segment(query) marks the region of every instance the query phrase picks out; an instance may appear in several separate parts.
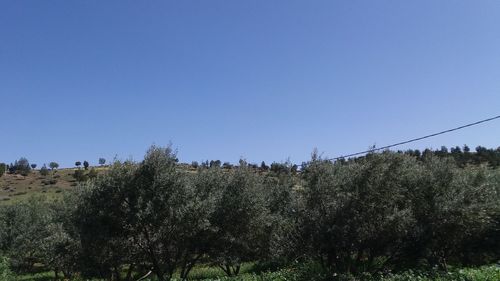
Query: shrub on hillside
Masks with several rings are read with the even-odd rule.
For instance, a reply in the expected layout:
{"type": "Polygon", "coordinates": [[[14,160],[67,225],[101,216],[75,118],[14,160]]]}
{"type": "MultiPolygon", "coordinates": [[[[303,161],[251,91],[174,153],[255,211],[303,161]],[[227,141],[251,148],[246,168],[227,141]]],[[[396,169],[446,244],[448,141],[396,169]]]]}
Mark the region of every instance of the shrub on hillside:
{"type": "Polygon", "coordinates": [[[4,163],[0,163],[0,177],[4,175],[3,174],[7,171],[7,165],[4,163]]]}
{"type": "Polygon", "coordinates": [[[97,178],[98,174],[96,169],[95,168],[91,168],[87,175],[87,176],[89,179],[93,179],[97,178]]]}
{"type": "Polygon", "coordinates": [[[49,173],[49,171],[45,164],[44,164],[40,170],[41,171],[39,171],[42,176],[47,176],[49,173]]]}
{"type": "Polygon", "coordinates": [[[74,177],[76,181],[81,182],[85,181],[87,180],[87,176],[83,170],[78,169],[74,171],[73,176],[74,177]]]}

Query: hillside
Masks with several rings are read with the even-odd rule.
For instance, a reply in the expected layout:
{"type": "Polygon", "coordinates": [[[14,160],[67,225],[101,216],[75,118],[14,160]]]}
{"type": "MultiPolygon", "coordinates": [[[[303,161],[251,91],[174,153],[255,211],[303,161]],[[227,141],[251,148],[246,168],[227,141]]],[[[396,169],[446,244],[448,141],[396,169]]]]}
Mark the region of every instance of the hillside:
{"type": "MultiPolygon", "coordinates": [[[[27,177],[20,174],[13,174],[5,173],[0,178],[0,204],[11,204],[27,198],[32,195],[42,194],[50,198],[56,198],[61,194],[63,190],[69,190],[77,185],[78,182],[74,175],[78,168],[66,168],[50,171],[48,175],[44,176],[40,174],[40,170],[31,170],[27,177]]],[[[91,170],[95,170],[99,174],[104,173],[108,168],[108,166],[104,166],[100,167],[89,167],[89,170],[79,169],[83,174],[88,176],[91,170]]],[[[177,167],[188,172],[194,172],[196,169],[187,164],[181,163],[177,167]]]]}
{"type": "MultiPolygon", "coordinates": [[[[48,175],[44,176],[40,174],[39,170],[33,170],[26,176],[19,174],[11,174],[7,173],[0,177],[0,204],[9,204],[21,200],[30,195],[37,194],[43,194],[52,199],[64,190],[68,190],[77,185],[76,179],[74,178],[75,168],[69,168],[50,171],[48,175]]],[[[98,173],[102,173],[105,168],[95,168],[98,173]]]]}

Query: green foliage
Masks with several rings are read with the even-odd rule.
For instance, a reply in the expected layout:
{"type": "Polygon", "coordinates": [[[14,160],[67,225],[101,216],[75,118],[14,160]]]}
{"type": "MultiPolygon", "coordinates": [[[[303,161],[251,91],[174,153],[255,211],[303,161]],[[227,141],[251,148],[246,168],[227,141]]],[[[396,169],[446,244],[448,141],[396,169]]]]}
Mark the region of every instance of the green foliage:
{"type": "Polygon", "coordinates": [[[9,172],[12,173],[16,173],[26,176],[28,175],[31,169],[31,167],[28,160],[26,158],[22,157],[18,160],[16,160],[14,164],[9,167],[9,172]]]}
{"type": "Polygon", "coordinates": [[[53,170],[58,168],[59,166],[59,164],[55,162],[50,162],[49,165],[49,167],[53,170]]]}
{"type": "Polygon", "coordinates": [[[0,163],[0,177],[2,177],[5,173],[7,170],[7,165],[4,163],[0,163]]]}
{"type": "Polygon", "coordinates": [[[73,176],[74,177],[76,181],[81,182],[85,181],[87,180],[87,176],[83,170],[82,170],[79,169],[74,171],[73,176]]]}
{"type": "Polygon", "coordinates": [[[85,170],[87,170],[89,166],[89,162],[88,161],[84,161],[83,164],[85,170]]]}
{"type": "Polygon", "coordinates": [[[211,160],[209,164],[209,167],[220,167],[221,165],[221,161],[219,160],[211,160]]]}
{"type": "Polygon", "coordinates": [[[411,150],[405,151],[405,155],[406,154],[416,157],[418,159],[423,160],[427,156],[433,155],[442,158],[452,157],[460,167],[464,167],[468,165],[477,165],[486,164],[493,168],[500,167],[500,147],[493,149],[489,149],[481,146],[475,147],[475,152],[471,152],[470,148],[466,145],[461,149],[459,146],[453,147],[449,150],[444,146],[439,149],[434,151],[427,149],[422,153],[418,150],[411,150]]]}
{"type": "MultiPolygon", "coordinates": [[[[300,207],[299,226],[299,235],[296,255],[307,253],[308,257],[318,257],[322,264],[341,272],[354,273],[377,271],[383,268],[417,266],[416,261],[422,261],[429,266],[437,265],[442,269],[446,270],[449,263],[457,264],[468,263],[472,252],[464,251],[464,246],[473,241],[482,241],[484,233],[496,227],[494,217],[499,214],[500,197],[497,185],[489,175],[490,171],[484,168],[459,169],[453,160],[428,155],[423,161],[401,154],[386,152],[381,154],[371,154],[355,161],[333,163],[319,159],[313,160],[304,172],[305,188],[300,207]]],[[[474,251],[487,252],[486,248],[479,248],[474,251]]]]}
{"type": "Polygon", "coordinates": [[[15,205],[4,206],[0,208],[0,224],[7,228],[8,231],[0,232],[0,251],[9,257],[13,269],[17,271],[24,271],[31,270],[36,262],[42,259],[43,254],[42,247],[45,237],[48,237],[49,233],[46,227],[49,224],[51,216],[51,211],[48,206],[42,198],[32,197],[28,201],[19,203],[15,205]]]}
{"type": "Polygon", "coordinates": [[[89,255],[88,268],[99,269],[101,275],[111,275],[113,270],[119,270],[119,266],[126,264],[132,265],[137,261],[143,260],[152,265],[153,269],[159,280],[170,279],[176,268],[181,267],[186,274],[197,259],[201,257],[201,244],[195,243],[208,228],[205,204],[199,200],[199,194],[184,174],[176,169],[176,157],[170,148],[151,147],[143,161],[137,165],[127,162],[113,164],[106,176],[99,178],[94,183],[89,183],[82,194],[80,206],[76,209],[77,219],[80,223],[84,249],[89,255]]]}
{"type": "Polygon", "coordinates": [[[262,184],[261,179],[245,165],[240,165],[239,169],[233,172],[220,173],[215,167],[211,170],[220,174],[215,178],[218,183],[217,197],[215,204],[215,211],[210,221],[212,226],[215,230],[214,237],[210,247],[210,256],[229,276],[238,274],[242,262],[256,259],[262,256],[266,246],[266,227],[270,222],[267,218],[267,210],[264,203],[262,184]]]}
{"type": "Polygon", "coordinates": [[[418,184],[410,194],[413,216],[416,220],[415,225],[409,234],[411,238],[408,242],[405,249],[405,255],[410,261],[423,259],[430,265],[437,265],[446,270],[448,263],[469,263],[470,256],[478,251],[489,251],[485,248],[471,249],[464,251],[463,246],[473,241],[482,240],[485,232],[495,227],[494,216],[499,214],[500,198],[498,182],[494,182],[490,171],[481,167],[465,169],[459,169],[451,159],[441,159],[434,157],[429,157],[420,165],[420,169],[416,170],[418,177],[418,184]]]}
{"type": "Polygon", "coordinates": [[[106,163],[106,159],[104,158],[99,158],[98,161],[101,166],[105,164],[106,163]]]}
{"type": "Polygon", "coordinates": [[[374,270],[379,264],[379,257],[396,255],[404,242],[404,238],[414,225],[414,221],[409,203],[408,193],[417,185],[413,174],[417,166],[417,162],[409,157],[393,154],[375,154],[363,161],[354,162],[347,165],[318,160],[312,162],[305,173],[305,187],[300,216],[301,243],[298,248],[299,253],[309,250],[309,256],[318,256],[323,264],[344,272],[359,272],[367,270],[374,270]]]}
{"type": "Polygon", "coordinates": [[[91,168],[87,175],[89,179],[93,179],[97,178],[98,174],[98,173],[95,168],[91,168]]]}
{"type": "Polygon", "coordinates": [[[0,256],[0,280],[5,281],[14,281],[15,279],[13,274],[9,266],[9,262],[7,258],[0,256]]]}
{"type": "MultiPolygon", "coordinates": [[[[82,182],[60,201],[52,202],[40,198],[0,207],[0,254],[9,259],[10,268],[17,272],[30,272],[36,265],[69,279],[74,277],[116,280],[136,280],[151,269],[157,280],[212,277],[216,280],[459,280],[495,280],[499,273],[492,268],[455,270],[456,267],[488,264],[500,260],[500,172],[488,166],[462,165],[448,154],[458,154],[457,149],[406,153],[372,153],[360,158],[331,162],[316,155],[300,170],[290,163],[274,163],[269,173],[243,161],[231,169],[221,169],[220,161],[204,162],[201,169],[182,169],[172,149],[152,146],[141,162],[115,162],[98,177],[95,169],[74,171],[75,178],[82,182]],[[256,262],[251,272],[244,266],[256,262]],[[195,266],[200,263],[205,265],[203,271],[195,266]]],[[[39,174],[49,174],[45,164],[39,174]]]]}
{"type": "Polygon", "coordinates": [[[41,171],[39,171],[42,176],[47,176],[49,174],[49,170],[47,168],[45,164],[44,164],[40,170],[41,171]]]}
{"type": "Polygon", "coordinates": [[[262,161],[260,167],[261,170],[263,171],[267,171],[269,168],[264,161],[262,161]]]}

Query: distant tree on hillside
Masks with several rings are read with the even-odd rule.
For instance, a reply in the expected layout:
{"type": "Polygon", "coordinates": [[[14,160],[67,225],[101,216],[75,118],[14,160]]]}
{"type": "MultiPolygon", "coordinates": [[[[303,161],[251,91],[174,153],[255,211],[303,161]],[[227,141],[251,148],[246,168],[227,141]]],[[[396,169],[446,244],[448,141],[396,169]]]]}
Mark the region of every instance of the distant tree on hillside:
{"type": "Polygon", "coordinates": [[[31,168],[34,169],[37,167],[37,164],[31,164],[31,168]]]}
{"type": "Polygon", "coordinates": [[[45,164],[44,164],[40,170],[40,174],[43,176],[47,176],[49,172],[45,164]]]}
{"type": "Polygon", "coordinates": [[[265,171],[269,169],[269,168],[264,161],[262,161],[260,167],[261,170],[265,171]]]}
{"type": "Polygon", "coordinates": [[[0,177],[6,172],[7,168],[7,164],[3,163],[0,163],[0,177]]]}
{"type": "Polygon", "coordinates": [[[52,170],[57,169],[59,166],[60,165],[56,162],[51,162],[50,161],[49,166],[51,169],[52,170]]]}
{"type": "Polygon", "coordinates": [[[75,167],[76,166],[79,168],[80,167],[82,163],[80,161],[76,161],[75,163],[75,167]]]}
{"type": "Polygon", "coordinates": [[[16,172],[16,168],[18,168],[13,164],[11,162],[7,169],[8,173],[11,174],[15,173],[16,172]]]}
{"type": "Polygon", "coordinates": [[[286,174],[291,170],[289,166],[288,168],[288,164],[285,163],[281,163],[273,162],[270,167],[270,171],[271,171],[277,174],[282,174],[280,173],[286,174]]]}
{"type": "Polygon", "coordinates": [[[85,170],[87,170],[89,166],[89,162],[88,161],[84,161],[83,164],[85,170]]]}
{"type": "MultiPolygon", "coordinates": [[[[419,160],[428,160],[431,156],[435,156],[441,158],[453,158],[459,167],[464,167],[468,165],[479,165],[486,164],[493,168],[500,167],[500,149],[487,148],[482,146],[477,146],[474,152],[465,144],[462,149],[458,146],[452,147],[449,150],[444,146],[437,150],[425,149],[422,154],[417,150],[408,150],[403,153],[414,157],[419,160]]],[[[360,157],[360,159],[364,157],[360,157]]]]}
{"type": "Polygon", "coordinates": [[[99,158],[99,163],[101,166],[105,164],[106,160],[105,158],[99,158]]]}
{"type": "Polygon", "coordinates": [[[24,176],[28,175],[31,169],[29,162],[26,158],[22,157],[19,160],[15,161],[15,165],[14,163],[16,173],[19,173],[24,176]]]}
{"type": "Polygon", "coordinates": [[[220,167],[221,165],[221,161],[219,160],[211,160],[209,164],[210,167],[220,167]]]}
{"type": "Polygon", "coordinates": [[[192,161],[191,166],[194,168],[198,168],[199,167],[199,163],[196,161],[192,161]]]}

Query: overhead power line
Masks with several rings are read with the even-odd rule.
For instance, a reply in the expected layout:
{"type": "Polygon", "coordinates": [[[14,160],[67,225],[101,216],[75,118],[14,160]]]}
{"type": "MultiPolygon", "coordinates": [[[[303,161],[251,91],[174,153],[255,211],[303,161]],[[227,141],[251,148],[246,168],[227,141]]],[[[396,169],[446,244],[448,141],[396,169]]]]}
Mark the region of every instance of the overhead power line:
{"type": "Polygon", "coordinates": [[[464,125],[454,128],[442,131],[424,136],[392,144],[377,148],[375,148],[359,152],[353,153],[347,155],[339,156],[334,158],[326,159],[332,161],[350,157],[366,154],[372,152],[383,150],[393,147],[398,146],[405,144],[410,143],[428,138],[459,130],[476,125],[487,122],[497,119],[500,119],[500,115],[485,119],[475,122],[464,125]]]}

